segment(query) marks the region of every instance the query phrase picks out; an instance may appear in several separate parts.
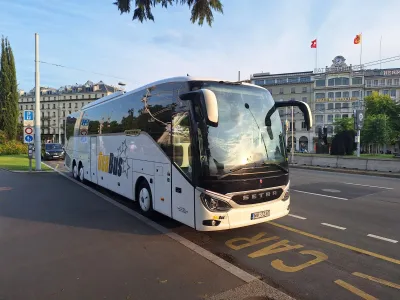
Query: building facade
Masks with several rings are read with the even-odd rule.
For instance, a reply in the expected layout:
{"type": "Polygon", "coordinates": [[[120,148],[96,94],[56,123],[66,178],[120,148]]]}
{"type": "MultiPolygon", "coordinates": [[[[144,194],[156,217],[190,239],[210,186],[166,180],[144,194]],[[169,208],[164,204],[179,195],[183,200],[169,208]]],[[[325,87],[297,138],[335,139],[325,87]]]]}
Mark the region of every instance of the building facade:
{"type": "MultiPolygon", "coordinates": [[[[355,108],[364,108],[364,97],[370,95],[375,91],[380,94],[389,95],[395,102],[400,102],[400,68],[384,69],[366,69],[361,65],[347,65],[346,60],[343,56],[336,56],[332,61],[331,66],[311,71],[292,73],[272,74],[266,73],[252,74],[251,83],[267,88],[271,93],[275,101],[295,99],[307,102],[312,110],[314,123],[313,129],[308,133],[304,128],[304,118],[300,111],[295,110],[293,121],[293,131],[290,127],[287,136],[289,149],[291,145],[291,137],[294,132],[294,151],[302,151],[315,152],[319,129],[327,128],[328,137],[334,136],[334,119],[352,117],[355,108]]],[[[281,116],[286,116],[291,123],[291,113],[280,111],[281,116]]]]}
{"type": "MultiPolygon", "coordinates": [[[[64,134],[65,117],[73,112],[77,111],[85,105],[95,100],[113,93],[121,89],[121,88],[108,85],[101,81],[96,84],[88,80],[85,84],[79,85],[80,84],[63,86],[58,89],[47,87],[40,87],[41,123],[41,136],[43,141],[48,140],[63,143],[65,139],[64,134]]],[[[19,120],[22,125],[23,121],[23,110],[35,110],[35,88],[28,92],[20,91],[19,103],[20,115],[19,120]]]]}

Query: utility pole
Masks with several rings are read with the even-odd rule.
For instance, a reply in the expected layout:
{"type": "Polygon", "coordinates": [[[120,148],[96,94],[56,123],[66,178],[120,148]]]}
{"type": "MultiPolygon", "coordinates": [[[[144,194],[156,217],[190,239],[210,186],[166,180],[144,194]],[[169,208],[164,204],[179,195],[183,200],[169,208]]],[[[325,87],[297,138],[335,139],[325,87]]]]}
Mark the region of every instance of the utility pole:
{"type": "Polygon", "coordinates": [[[35,32],[35,115],[35,167],[36,171],[41,171],[41,129],[40,118],[41,114],[40,105],[40,84],[39,61],[39,35],[35,32]]]}
{"type": "Polygon", "coordinates": [[[291,116],[292,120],[291,125],[292,133],[291,138],[292,142],[291,155],[291,163],[295,162],[294,161],[294,125],[293,127],[294,123],[293,124],[294,120],[294,109],[292,105],[291,107],[291,116]]]}

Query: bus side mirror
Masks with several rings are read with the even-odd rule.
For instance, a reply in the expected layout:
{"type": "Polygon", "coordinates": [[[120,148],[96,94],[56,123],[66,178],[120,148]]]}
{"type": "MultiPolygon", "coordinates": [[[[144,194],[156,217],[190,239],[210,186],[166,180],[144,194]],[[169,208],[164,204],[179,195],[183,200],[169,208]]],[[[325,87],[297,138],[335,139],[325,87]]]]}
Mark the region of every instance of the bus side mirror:
{"type": "Polygon", "coordinates": [[[219,118],[218,115],[218,104],[217,99],[215,93],[208,89],[200,89],[195,91],[182,94],[179,96],[182,101],[188,101],[188,100],[193,102],[201,108],[203,115],[206,119],[206,124],[212,127],[217,127],[219,118]]]}
{"type": "Polygon", "coordinates": [[[277,108],[284,107],[297,107],[302,111],[307,129],[308,131],[313,125],[313,123],[311,110],[308,104],[302,101],[294,100],[291,100],[287,101],[283,101],[275,102],[275,104],[266,115],[265,122],[267,125],[267,121],[271,122],[270,119],[271,115],[274,113],[277,108]]]}

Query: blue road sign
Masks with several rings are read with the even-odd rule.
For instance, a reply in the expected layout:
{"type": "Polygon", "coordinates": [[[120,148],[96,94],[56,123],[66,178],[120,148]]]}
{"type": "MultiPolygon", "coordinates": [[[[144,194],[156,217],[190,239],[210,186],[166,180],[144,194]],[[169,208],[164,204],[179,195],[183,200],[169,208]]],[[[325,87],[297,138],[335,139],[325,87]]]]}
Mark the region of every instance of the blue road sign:
{"type": "Polygon", "coordinates": [[[25,140],[27,143],[31,143],[33,140],[33,136],[31,135],[27,135],[25,136],[25,140]]]}
{"type": "Polygon", "coordinates": [[[24,120],[31,121],[35,120],[34,119],[34,111],[30,110],[25,110],[24,113],[24,120]]]}

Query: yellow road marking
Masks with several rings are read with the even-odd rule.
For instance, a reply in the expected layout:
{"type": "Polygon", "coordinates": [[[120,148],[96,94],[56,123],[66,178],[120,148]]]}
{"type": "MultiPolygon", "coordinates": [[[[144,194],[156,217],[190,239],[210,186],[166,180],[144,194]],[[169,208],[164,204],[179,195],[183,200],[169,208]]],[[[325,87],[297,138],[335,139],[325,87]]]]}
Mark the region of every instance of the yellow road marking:
{"type": "Polygon", "coordinates": [[[357,288],[352,285],[345,282],[341,280],[336,280],[335,283],[339,285],[353,293],[367,300],[376,300],[378,299],[374,297],[357,288]]]}
{"type": "Polygon", "coordinates": [[[301,270],[307,267],[311,266],[328,259],[327,255],[321,252],[312,250],[304,250],[299,252],[302,254],[307,254],[311,255],[315,257],[316,258],[312,260],[297,266],[288,266],[284,264],[282,260],[278,259],[275,260],[271,262],[271,266],[278,270],[282,271],[283,272],[296,272],[301,270]]]}
{"type": "Polygon", "coordinates": [[[355,272],[351,274],[353,275],[370,280],[384,285],[398,289],[400,289],[400,285],[395,283],[390,282],[385,280],[368,275],[362,273],[356,272],[355,272]]]}
{"type": "Polygon", "coordinates": [[[55,168],[56,170],[58,168],[59,164],[57,164],[55,168]]]}
{"type": "Polygon", "coordinates": [[[400,260],[399,260],[382,255],[369,251],[365,250],[352,246],[335,241],[325,238],[312,234],[293,228],[273,222],[270,221],[269,224],[300,234],[309,237],[335,245],[344,248],[357,252],[377,258],[396,264],[400,264],[400,260]]]}

